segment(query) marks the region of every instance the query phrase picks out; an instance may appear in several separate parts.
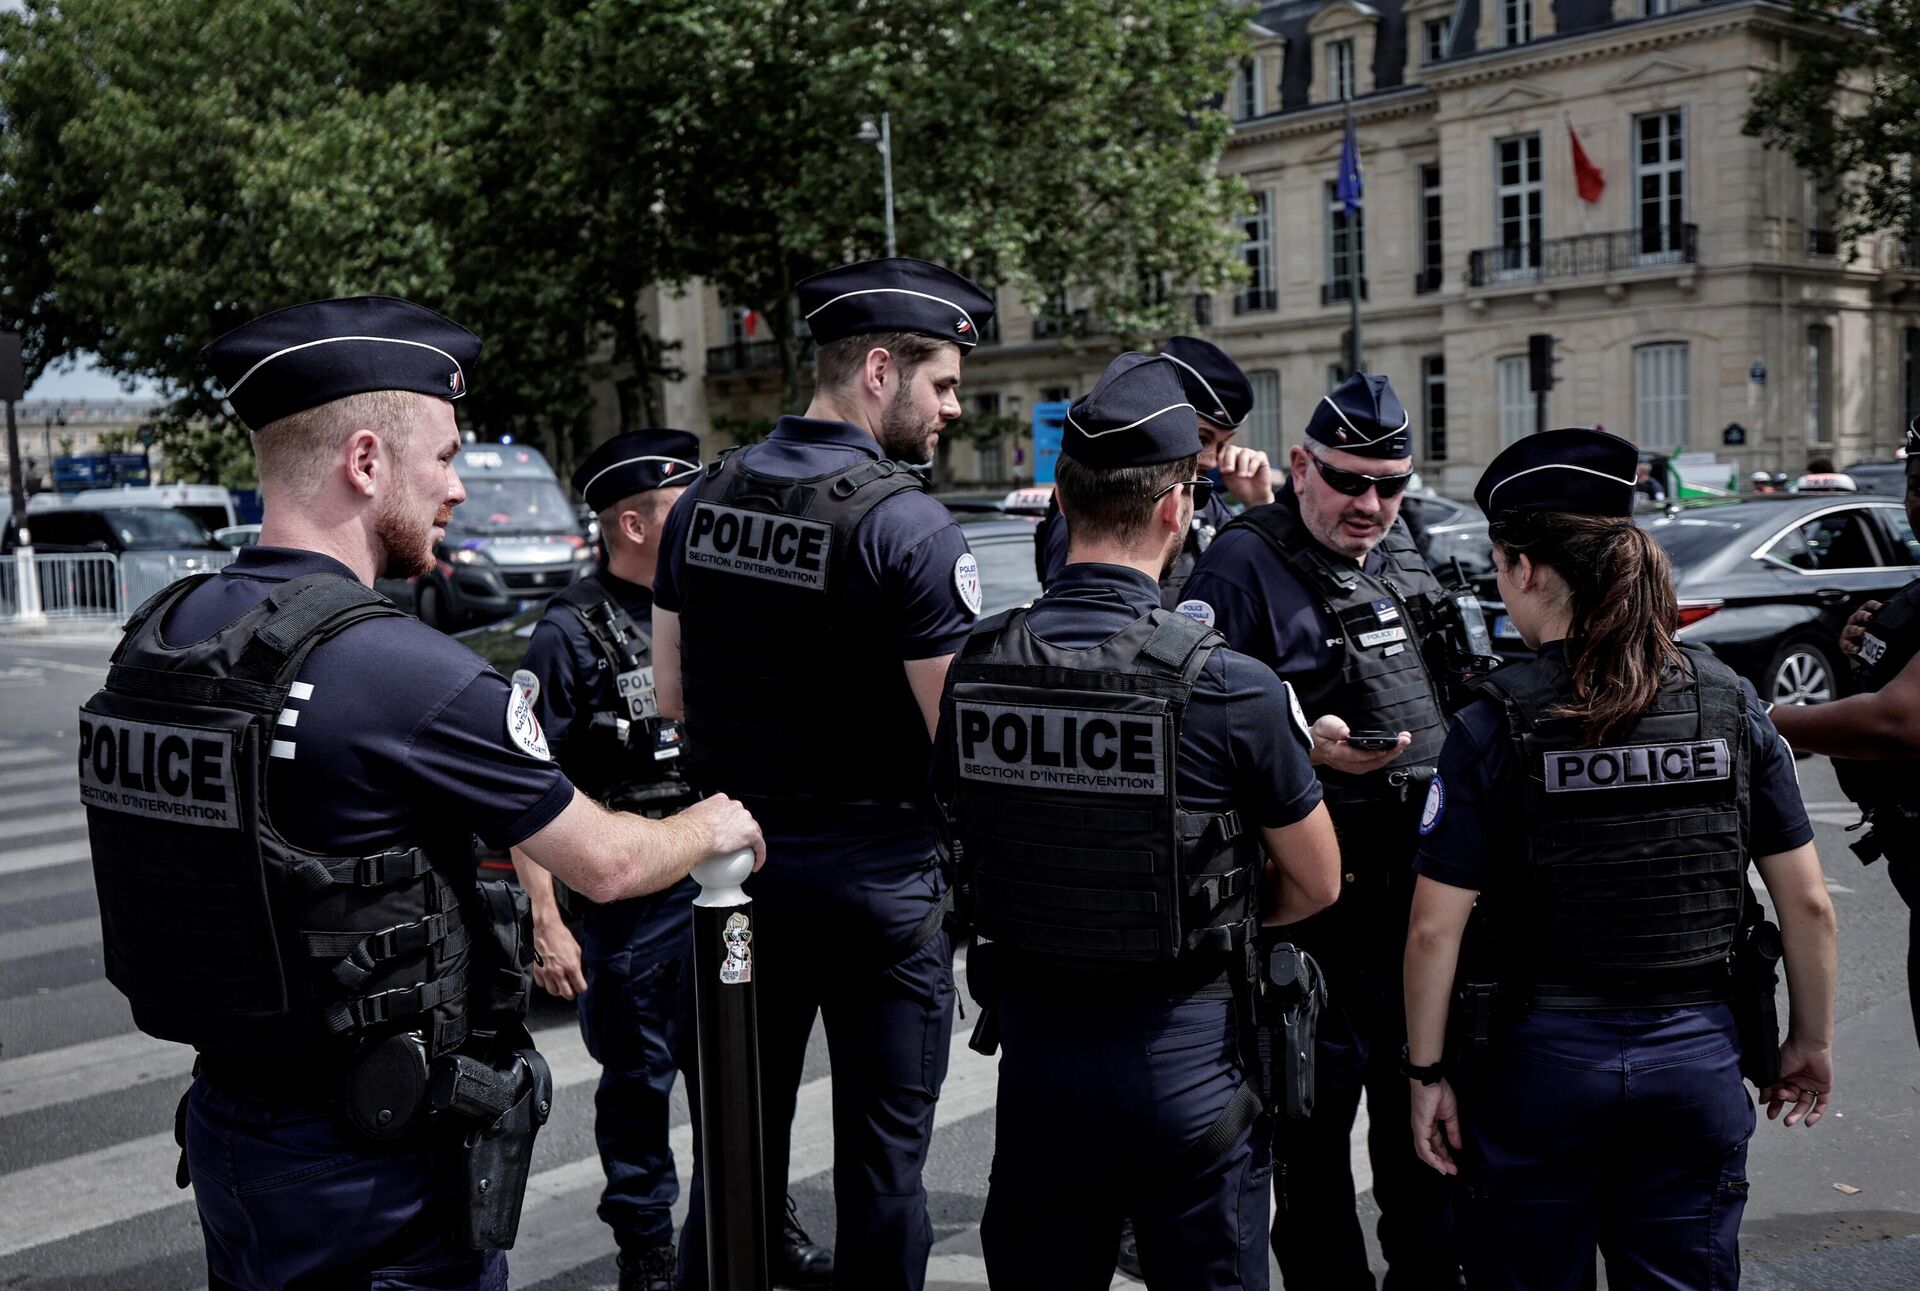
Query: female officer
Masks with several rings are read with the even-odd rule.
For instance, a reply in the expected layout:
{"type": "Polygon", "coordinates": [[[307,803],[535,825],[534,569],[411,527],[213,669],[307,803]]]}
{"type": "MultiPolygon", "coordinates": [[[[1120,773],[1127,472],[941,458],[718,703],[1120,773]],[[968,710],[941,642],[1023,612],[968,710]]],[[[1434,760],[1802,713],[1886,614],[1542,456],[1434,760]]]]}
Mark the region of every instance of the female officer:
{"type": "MultiPolygon", "coordinates": [[[[1563,430],[1531,436],[1501,453],[1478,484],[1505,609],[1536,658],[1501,668],[1451,727],[1425,809],[1405,970],[1415,1150],[1430,1167],[1464,1177],[1472,1285],[1538,1291],[1593,1286],[1595,1247],[1604,1254],[1613,1288],[1736,1286],[1747,1145],[1756,1121],[1740,1079],[1772,1039],[1742,1045],[1735,986],[1754,942],[1785,954],[1792,1011],[1778,1071],[1760,1092],[1772,1118],[1816,1124],[1830,1099],[1835,924],[1791,760],[1750,687],[1703,649],[1677,644],[1670,566],[1661,548],[1633,522],[1635,447],[1603,431],[1563,430]],[[1458,1073],[1442,1061],[1453,999],[1456,1021],[1491,1041],[1463,1050],[1458,1073]],[[1779,941],[1762,921],[1744,871],[1752,856],[1780,917],[1779,941]],[[1464,936],[1467,970],[1453,993],[1464,936]]],[[[1771,957],[1764,960],[1761,992],[1771,1001],[1771,957]]]]}

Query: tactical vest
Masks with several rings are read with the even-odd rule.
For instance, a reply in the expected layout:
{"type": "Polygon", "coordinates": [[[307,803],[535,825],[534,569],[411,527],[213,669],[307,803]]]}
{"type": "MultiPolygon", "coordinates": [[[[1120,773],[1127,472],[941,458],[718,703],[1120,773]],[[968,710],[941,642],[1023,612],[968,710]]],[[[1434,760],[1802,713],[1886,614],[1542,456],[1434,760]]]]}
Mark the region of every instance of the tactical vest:
{"type": "Polygon", "coordinates": [[[980,625],[952,666],[951,685],[957,778],[953,814],[970,917],[979,934],[1028,962],[1076,972],[1166,968],[1189,963],[1229,968],[1243,960],[1257,924],[1256,887],[1262,855],[1257,835],[1233,812],[1191,812],[1178,802],[1176,766],[1184,718],[1195,679],[1223,638],[1211,629],[1163,608],[1153,611],[1091,650],[1052,646],[1031,633],[1022,608],[980,625]]]}
{"type": "MultiPolygon", "coordinates": [[[[1198,560],[1217,535],[1218,529],[1204,518],[1196,508],[1181,549],[1166,577],[1160,581],[1162,606],[1172,609],[1184,599],[1184,588],[1198,560]]],[[[1056,497],[1051,497],[1047,512],[1035,532],[1035,559],[1036,581],[1044,588],[1058,572],[1048,570],[1046,556],[1053,526],[1065,524],[1056,497]]]]}
{"type": "Polygon", "coordinates": [[[1493,927],[1504,978],[1542,1007],[1629,1007],[1724,999],[1731,986],[1729,964],[1748,891],[1746,881],[1750,754],[1743,696],[1733,672],[1702,647],[1685,646],[1686,669],[1670,667],[1649,710],[1602,746],[1585,747],[1583,722],[1550,714],[1574,696],[1572,677],[1558,656],[1504,666],[1480,687],[1504,706],[1523,787],[1516,820],[1501,829],[1524,840],[1521,873],[1500,872],[1493,927]]]}
{"type": "Polygon", "coordinates": [[[1329,551],[1310,532],[1285,498],[1239,516],[1226,527],[1246,526],[1263,538],[1316,600],[1324,617],[1340,634],[1340,668],[1318,675],[1286,673],[1310,721],[1326,714],[1339,715],[1353,730],[1408,731],[1413,743],[1384,769],[1358,776],[1321,767],[1320,778],[1337,824],[1347,825],[1355,816],[1351,806],[1386,802],[1418,809],[1445,738],[1446,726],[1438,684],[1423,655],[1430,603],[1447,597],[1398,519],[1377,545],[1385,560],[1381,575],[1367,574],[1358,563],[1329,551]]]}
{"type": "Polygon", "coordinates": [[[741,461],[736,450],[720,456],[694,484],[679,581],[687,776],[696,786],[740,797],[839,805],[923,803],[930,743],[922,713],[909,685],[891,632],[846,595],[857,532],[872,508],[900,493],[925,488],[920,478],[892,461],[866,461],[828,474],[792,480],[758,473],[741,461]]]}
{"type": "Polygon", "coordinates": [[[468,944],[489,925],[477,893],[471,836],[404,840],[371,855],[326,855],[298,848],[277,832],[265,791],[283,711],[299,670],[315,646],[358,623],[401,613],[378,593],[340,574],[313,574],[280,584],[258,605],[206,640],[175,646],[160,637],[167,612],[208,576],[173,583],[135,613],[112,659],[106,683],[79,711],[79,774],[101,914],[106,978],[127,997],[140,1030],[215,1055],[297,1068],[343,1060],[365,1041],[404,1030],[421,1030],[430,1056],[450,1051],[462,1043],[491,963],[468,944]]]}
{"type": "MultiPolygon", "coordinates": [[[[1915,786],[1920,784],[1920,759],[1869,761],[1835,757],[1832,763],[1841,789],[1860,808],[1873,825],[1870,839],[1875,845],[1875,858],[1882,854],[1908,860],[1920,858],[1920,802],[1916,802],[1915,786]]],[[[1877,692],[1902,671],[1920,649],[1920,579],[1890,597],[1867,626],[1854,662],[1855,679],[1862,692],[1877,692]]]]}
{"type": "Polygon", "coordinates": [[[679,724],[660,716],[656,700],[649,636],[633,620],[596,573],[577,580],[552,599],[575,614],[607,668],[614,706],[578,715],[562,751],[562,769],[580,790],[611,808],[659,817],[688,805],[694,797],[680,774],[682,743],[679,724]]]}

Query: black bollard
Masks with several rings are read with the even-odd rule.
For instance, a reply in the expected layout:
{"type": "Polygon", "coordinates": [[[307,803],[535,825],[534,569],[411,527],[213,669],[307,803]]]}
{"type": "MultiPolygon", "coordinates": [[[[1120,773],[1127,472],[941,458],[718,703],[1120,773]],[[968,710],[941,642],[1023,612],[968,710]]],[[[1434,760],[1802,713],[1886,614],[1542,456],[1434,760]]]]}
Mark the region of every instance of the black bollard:
{"type": "Polygon", "coordinates": [[[702,888],[692,911],[707,1256],[711,1291],[767,1291],[770,1285],[757,1030],[756,988],[753,979],[753,904],[740,885],[752,872],[753,853],[743,851],[701,863],[692,875],[702,888]]]}

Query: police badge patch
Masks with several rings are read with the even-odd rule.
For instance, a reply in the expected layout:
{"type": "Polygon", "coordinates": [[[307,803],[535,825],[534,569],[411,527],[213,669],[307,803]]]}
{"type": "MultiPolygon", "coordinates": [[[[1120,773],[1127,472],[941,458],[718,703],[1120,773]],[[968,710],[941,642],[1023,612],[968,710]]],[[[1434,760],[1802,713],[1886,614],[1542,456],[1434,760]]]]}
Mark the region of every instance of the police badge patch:
{"type": "Polygon", "coordinates": [[[1213,607],[1206,601],[1195,599],[1187,599],[1175,606],[1175,611],[1208,626],[1214,626],[1216,615],[1213,607]]]}
{"type": "Polygon", "coordinates": [[[551,755],[534,709],[540,688],[539,678],[529,670],[521,669],[513,673],[506,713],[507,733],[513,745],[528,755],[544,761],[551,761],[551,755]]]}
{"type": "Polygon", "coordinates": [[[982,593],[977,560],[971,552],[964,552],[955,561],[953,575],[956,592],[971,615],[978,616],[982,606],[982,593]]]}
{"type": "Polygon", "coordinates": [[[1310,752],[1316,746],[1310,726],[1299,703],[1296,692],[1290,683],[1283,680],[1282,684],[1286,694],[1292,719],[1301,736],[1306,749],[1310,752]]]}
{"type": "Polygon", "coordinates": [[[1445,800],[1445,792],[1442,778],[1436,773],[1430,785],[1423,809],[1418,829],[1418,833],[1422,836],[1428,835],[1433,831],[1444,812],[1445,800]]]}

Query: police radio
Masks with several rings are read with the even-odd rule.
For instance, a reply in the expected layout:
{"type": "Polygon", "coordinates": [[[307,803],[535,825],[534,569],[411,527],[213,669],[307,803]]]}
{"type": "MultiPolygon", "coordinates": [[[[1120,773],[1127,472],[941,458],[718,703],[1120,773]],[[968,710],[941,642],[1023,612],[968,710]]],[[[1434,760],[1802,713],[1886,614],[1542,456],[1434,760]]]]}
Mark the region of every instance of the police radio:
{"type": "Polygon", "coordinates": [[[1492,639],[1480,602],[1456,557],[1451,561],[1452,585],[1443,587],[1443,595],[1429,601],[1433,629],[1426,643],[1429,663],[1440,683],[1442,704],[1449,714],[1459,711],[1475,697],[1475,684],[1503,663],[1494,650],[1492,639]]]}

